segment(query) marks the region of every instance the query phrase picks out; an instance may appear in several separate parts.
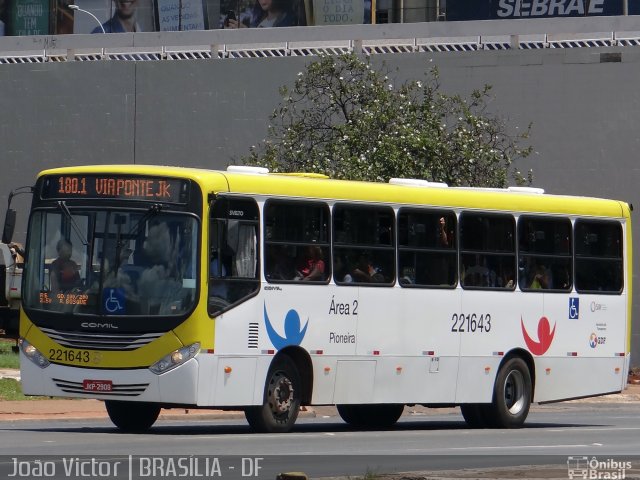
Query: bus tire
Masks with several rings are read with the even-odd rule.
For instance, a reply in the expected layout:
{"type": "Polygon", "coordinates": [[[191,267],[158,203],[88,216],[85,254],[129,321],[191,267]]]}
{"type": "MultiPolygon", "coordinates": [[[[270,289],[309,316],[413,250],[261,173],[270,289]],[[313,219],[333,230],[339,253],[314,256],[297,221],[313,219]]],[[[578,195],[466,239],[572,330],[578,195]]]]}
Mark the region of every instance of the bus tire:
{"type": "Polygon", "coordinates": [[[106,400],[105,406],[110,419],[119,429],[125,432],[137,433],[146,431],[154,424],[158,417],[161,409],[158,405],[150,403],[106,400]]]}
{"type": "Polygon", "coordinates": [[[275,359],[270,368],[267,377],[264,394],[264,403],[260,406],[252,406],[245,408],[245,416],[252,429],[258,432],[269,433],[285,433],[291,431],[297,418],[301,403],[301,380],[299,372],[292,359],[284,354],[275,359]]]}
{"type": "Polygon", "coordinates": [[[499,371],[494,385],[493,402],[487,406],[488,419],[491,427],[502,428],[521,428],[526,419],[532,402],[532,384],[530,371],[525,361],[519,357],[512,357],[503,364],[499,371]]]}
{"type": "Polygon", "coordinates": [[[376,404],[354,405],[346,405],[342,404],[337,406],[337,410],[341,418],[349,425],[355,427],[391,427],[396,423],[402,414],[404,409],[404,404],[376,404]]]}
{"type": "Polygon", "coordinates": [[[487,415],[486,411],[488,405],[480,404],[461,404],[460,407],[462,415],[465,421],[470,428],[486,428],[489,423],[487,420],[487,415]]]}

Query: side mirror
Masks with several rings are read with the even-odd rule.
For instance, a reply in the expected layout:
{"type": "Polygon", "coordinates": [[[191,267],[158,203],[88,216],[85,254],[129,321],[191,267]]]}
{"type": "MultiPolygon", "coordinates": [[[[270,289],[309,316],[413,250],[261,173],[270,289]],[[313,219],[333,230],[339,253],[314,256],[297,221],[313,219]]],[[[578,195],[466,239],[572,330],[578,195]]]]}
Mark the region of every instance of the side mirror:
{"type": "Polygon", "coordinates": [[[11,243],[13,237],[16,221],[16,211],[9,208],[6,213],[3,231],[2,238],[2,243],[7,244],[11,243]]]}

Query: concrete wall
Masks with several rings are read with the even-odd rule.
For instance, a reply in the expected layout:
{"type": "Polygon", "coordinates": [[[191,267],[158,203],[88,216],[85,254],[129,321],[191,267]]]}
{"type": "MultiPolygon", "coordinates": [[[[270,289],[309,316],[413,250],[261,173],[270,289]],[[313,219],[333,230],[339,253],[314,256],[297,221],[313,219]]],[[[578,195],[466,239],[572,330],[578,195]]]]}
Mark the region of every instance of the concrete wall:
{"type": "MultiPolygon", "coordinates": [[[[292,82],[311,57],[139,62],[106,61],[0,65],[0,162],[5,172],[0,177],[0,193],[3,199],[13,187],[32,183],[38,170],[61,165],[123,163],[176,164],[220,169],[235,161],[266,136],[269,115],[279,101],[278,87],[292,82]]],[[[637,124],[640,101],[640,47],[587,48],[374,55],[375,63],[384,61],[394,70],[397,66],[400,79],[421,78],[426,70],[435,65],[440,68],[443,91],[462,94],[487,83],[493,85],[492,111],[506,117],[514,129],[533,123],[531,141],[536,153],[519,165],[523,171],[533,167],[536,185],[550,192],[618,198],[638,205],[640,166],[636,159],[640,144],[637,124]]],[[[28,201],[25,195],[15,200],[21,216],[17,237],[23,237],[28,201]]],[[[640,324],[636,325],[633,337],[633,364],[640,365],[640,324]]],[[[638,312],[639,286],[636,280],[634,291],[634,312],[638,312]]],[[[633,226],[636,246],[640,235],[639,227],[633,226]]],[[[638,272],[638,260],[634,260],[634,272],[638,272]]]]}

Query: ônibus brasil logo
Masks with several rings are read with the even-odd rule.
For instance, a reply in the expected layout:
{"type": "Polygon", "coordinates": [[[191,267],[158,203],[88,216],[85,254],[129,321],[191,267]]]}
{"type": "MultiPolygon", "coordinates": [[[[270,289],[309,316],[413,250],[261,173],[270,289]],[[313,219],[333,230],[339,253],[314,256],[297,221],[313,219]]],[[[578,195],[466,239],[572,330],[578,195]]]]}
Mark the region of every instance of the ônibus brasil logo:
{"type": "Polygon", "coordinates": [[[264,307],[264,317],[266,329],[269,337],[272,343],[277,350],[279,350],[289,345],[300,345],[305,336],[309,320],[301,330],[301,323],[299,315],[296,310],[292,309],[287,312],[284,321],[284,337],[279,335],[269,320],[265,302],[264,307]]]}
{"type": "Polygon", "coordinates": [[[521,326],[524,339],[529,350],[536,355],[543,355],[549,349],[555,334],[556,324],[551,331],[549,320],[544,316],[539,319],[537,331],[538,340],[534,340],[527,331],[521,316],[521,326]]]}

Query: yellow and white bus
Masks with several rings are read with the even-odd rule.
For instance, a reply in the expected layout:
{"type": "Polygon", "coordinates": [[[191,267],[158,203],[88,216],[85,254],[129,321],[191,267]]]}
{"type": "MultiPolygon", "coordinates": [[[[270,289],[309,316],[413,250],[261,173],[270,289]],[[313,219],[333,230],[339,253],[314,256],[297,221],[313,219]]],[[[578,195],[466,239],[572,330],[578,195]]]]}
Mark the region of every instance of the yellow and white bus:
{"type": "Polygon", "coordinates": [[[394,425],[408,403],[434,407],[459,405],[468,424],[475,427],[522,427],[532,402],[542,403],[619,392],[625,388],[629,364],[631,321],[631,206],[621,201],[553,195],[531,188],[488,189],[456,188],[412,179],[392,179],[389,184],[338,181],[311,174],[274,174],[257,167],[230,167],[227,171],[151,166],[114,165],[52,169],[38,175],[29,221],[20,330],[22,386],[25,394],[103,399],[112,422],[123,430],[142,431],[152,426],[162,407],[242,409],[254,430],[273,432],[291,431],[302,405],[336,405],[343,420],[355,426],[394,425]]]}

